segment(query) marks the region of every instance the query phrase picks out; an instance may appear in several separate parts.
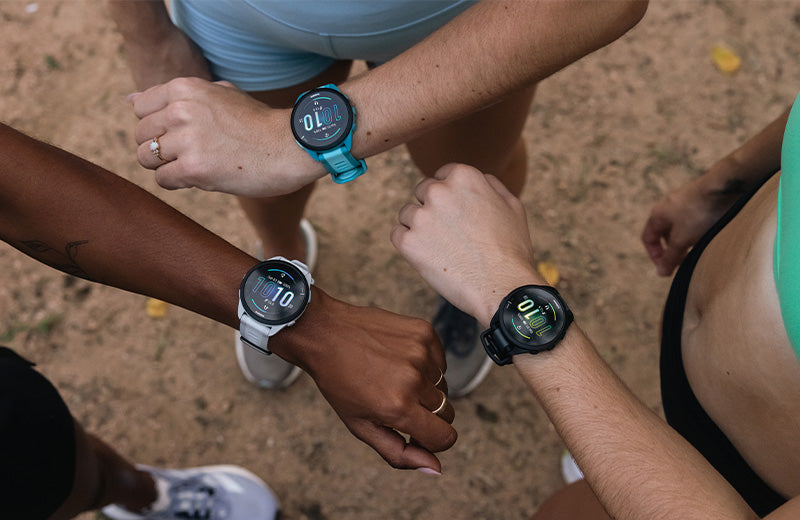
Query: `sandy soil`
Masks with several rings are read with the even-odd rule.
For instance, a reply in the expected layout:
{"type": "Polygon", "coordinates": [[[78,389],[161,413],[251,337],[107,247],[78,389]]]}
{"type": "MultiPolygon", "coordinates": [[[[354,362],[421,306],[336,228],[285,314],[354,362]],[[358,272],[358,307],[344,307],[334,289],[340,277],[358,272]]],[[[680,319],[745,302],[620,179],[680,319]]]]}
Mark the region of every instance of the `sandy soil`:
{"type": "MultiPolygon", "coordinates": [[[[146,298],[75,279],[38,264],[3,244],[0,254],[0,341],[38,362],[84,425],[135,461],[162,466],[188,466],[221,463],[242,464],[264,478],[280,497],[287,519],[525,518],[562,483],[557,466],[562,446],[547,419],[512,368],[494,369],[479,390],[456,403],[459,443],[443,455],[444,475],[438,478],[390,469],[376,454],[349,434],[306,375],[286,392],[259,392],[241,377],[233,355],[232,330],[173,306],[162,320],[145,314],[146,298]]],[[[637,238],[651,206],[665,191],[690,179],[779,114],[793,99],[800,84],[799,4],[785,1],[694,1],[654,2],[642,23],[621,40],[541,83],[525,132],[530,151],[529,180],[524,196],[539,259],[555,262],[562,276],[559,288],[604,356],[647,405],[660,414],[657,367],[658,325],[668,282],[655,275],[637,238]],[[716,43],[728,43],[743,59],[738,74],[723,74],[711,63],[710,50],[716,43]]],[[[231,198],[195,191],[165,192],[135,161],[133,135],[135,119],[124,98],[133,89],[120,39],[101,2],[1,0],[0,120],[89,159],[144,187],[241,248],[249,249],[254,237],[231,198]]],[[[329,293],[348,301],[428,318],[434,312],[436,297],[395,252],[387,239],[397,211],[419,178],[403,149],[369,159],[370,174],[343,187],[324,180],[314,195],[308,215],[319,231],[322,257],[315,278],[329,293]]]]}

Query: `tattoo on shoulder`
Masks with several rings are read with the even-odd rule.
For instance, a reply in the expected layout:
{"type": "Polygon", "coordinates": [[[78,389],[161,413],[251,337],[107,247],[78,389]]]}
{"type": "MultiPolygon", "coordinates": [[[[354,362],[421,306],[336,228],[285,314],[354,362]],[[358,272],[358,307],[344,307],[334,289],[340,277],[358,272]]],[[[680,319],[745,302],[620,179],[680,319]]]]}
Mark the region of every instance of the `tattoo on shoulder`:
{"type": "Polygon", "coordinates": [[[49,265],[66,273],[86,279],[91,279],[88,275],[78,264],[77,260],[78,248],[82,245],[87,244],[88,240],[73,241],[66,244],[63,252],[60,251],[39,240],[27,240],[21,242],[25,247],[32,252],[34,257],[49,265]]]}

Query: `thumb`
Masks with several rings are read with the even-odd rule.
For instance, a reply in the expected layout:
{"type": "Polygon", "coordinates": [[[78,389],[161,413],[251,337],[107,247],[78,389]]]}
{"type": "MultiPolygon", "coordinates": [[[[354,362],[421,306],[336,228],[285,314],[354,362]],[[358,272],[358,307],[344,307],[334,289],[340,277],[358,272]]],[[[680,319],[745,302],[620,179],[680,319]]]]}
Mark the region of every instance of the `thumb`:
{"type": "Polygon", "coordinates": [[[406,442],[405,438],[395,430],[379,425],[367,420],[360,420],[347,425],[351,432],[358,438],[370,446],[391,466],[398,469],[426,469],[441,474],[441,464],[437,457],[427,450],[414,443],[406,442]]]}

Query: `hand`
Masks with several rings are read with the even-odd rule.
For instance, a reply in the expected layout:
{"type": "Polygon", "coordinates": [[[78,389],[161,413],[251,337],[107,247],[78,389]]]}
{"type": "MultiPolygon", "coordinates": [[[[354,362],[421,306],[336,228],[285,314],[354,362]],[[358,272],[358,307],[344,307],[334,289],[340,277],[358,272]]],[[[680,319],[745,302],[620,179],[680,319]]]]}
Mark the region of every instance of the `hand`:
{"type": "Polygon", "coordinates": [[[723,214],[732,202],[729,196],[727,203],[721,203],[721,196],[710,194],[703,186],[703,177],[699,177],[667,194],[664,198],[654,205],[641,235],[641,239],[648,254],[654,264],[660,276],[669,276],[682,261],[688,251],[723,214]]]}
{"type": "Polygon", "coordinates": [[[467,165],[449,164],[439,169],[434,178],[424,180],[416,187],[415,194],[419,202],[405,205],[399,212],[399,223],[392,229],[391,240],[397,249],[435,290],[453,304],[486,325],[502,297],[515,287],[527,283],[542,283],[532,266],[533,255],[525,212],[521,202],[497,179],[467,165]]]}
{"type": "Polygon", "coordinates": [[[293,192],[324,175],[324,168],[308,156],[295,142],[289,126],[290,111],[273,109],[226,82],[213,83],[196,78],[179,78],[130,96],[136,114],[141,120],[136,128],[135,136],[138,144],[137,157],[143,167],[156,170],[156,180],[163,188],[172,189],[192,187],[250,197],[274,196],[293,192]],[[156,136],[164,162],[153,155],[150,145],[156,136]]]}
{"type": "Polygon", "coordinates": [[[449,400],[438,414],[433,413],[446,398],[447,388],[442,375],[446,368],[445,356],[438,337],[430,324],[422,320],[399,315],[375,308],[356,307],[334,299],[315,288],[310,306],[295,326],[284,330],[270,341],[270,346],[276,354],[304,369],[314,379],[322,394],[354,435],[377,451],[394,468],[427,468],[441,473],[441,463],[433,453],[449,449],[456,442],[457,434],[450,424],[455,416],[449,400]],[[411,436],[408,443],[400,433],[411,436]]]}

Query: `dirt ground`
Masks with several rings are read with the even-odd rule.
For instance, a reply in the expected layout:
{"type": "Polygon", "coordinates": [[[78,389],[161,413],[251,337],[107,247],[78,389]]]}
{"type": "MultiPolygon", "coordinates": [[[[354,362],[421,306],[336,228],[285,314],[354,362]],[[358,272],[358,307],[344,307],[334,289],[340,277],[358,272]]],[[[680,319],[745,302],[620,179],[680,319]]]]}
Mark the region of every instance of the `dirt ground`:
{"type": "MultiPolygon", "coordinates": [[[[557,463],[563,447],[546,417],[512,368],[494,368],[485,383],[470,396],[456,402],[458,443],[442,455],[444,474],[439,478],[391,469],[371,450],[349,434],[306,375],[285,392],[258,391],[242,378],[233,355],[233,330],[173,306],[161,320],[145,314],[146,298],[73,278],[38,264],[2,243],[0,255],[0,342],[35,360],[58,387],[77,418],[133,461],[175,467],[225,463],[241,464],[263,477],[279,496],[287,519],[519,519],[528,517],[545,498],[562,485],[557,463]]],[[[529,181],[523,194],[539,260],[553,261],[562,275],[558,286],[605,358],[648,406],[660,414],[657,366],[660,313],[669,282],[656,276],[637,238],[652,204],[669,189],[698,174],[778,115],[795,98],[800,80],[799,3],[784,1],[689,1],[653,2],[644,20],[625,37],[540,84],[525,132],[529,148],[529,181]],[[715,67],[709,52],[718,43],[728,44],[742,59],[739,72],[725,75],[715,67]]],[[[1,1],[0,120],[98,163],[150,191],[241,248],[250,249],[254,236],[231,197],[195,191],[166,192],[135,162],[133,133],[135,118],[124,97],[133,89],[120,39],[101,1],[1,1]]],[[[387,237],[399,210],[419,178],[405,151],[398,149],[369,159],[370,174],[342,187],[323,180],[314,195],[307,215],[319,231],[321,260],[315,276],[320,286],[342,300],[428,318],[435,310],[436,296],[393,249],[387,237]]]]}

